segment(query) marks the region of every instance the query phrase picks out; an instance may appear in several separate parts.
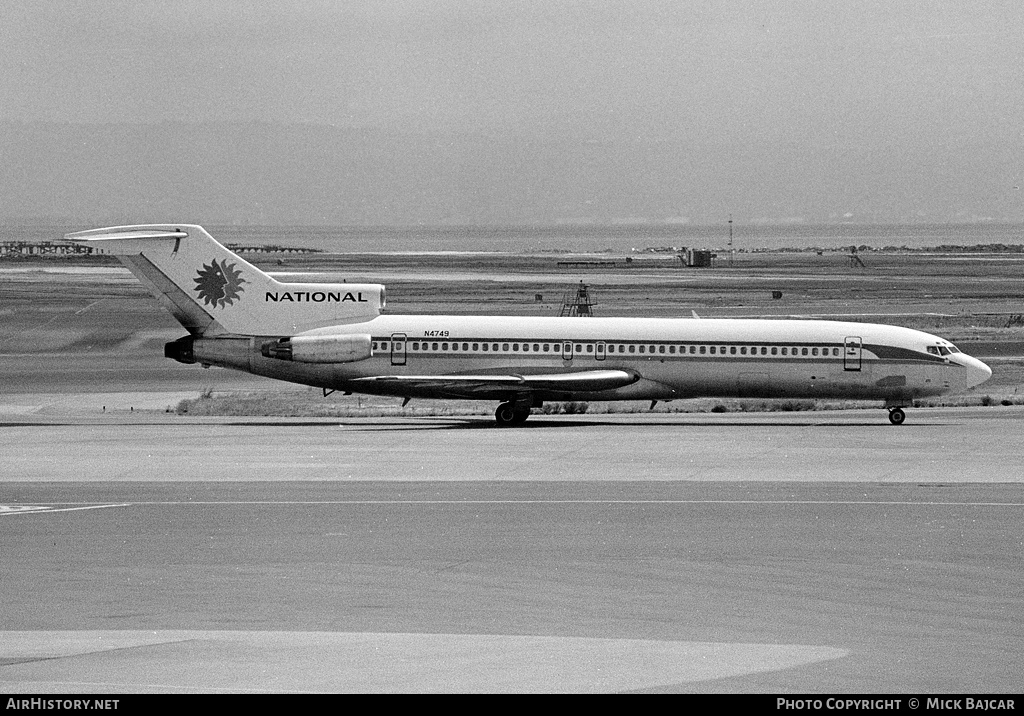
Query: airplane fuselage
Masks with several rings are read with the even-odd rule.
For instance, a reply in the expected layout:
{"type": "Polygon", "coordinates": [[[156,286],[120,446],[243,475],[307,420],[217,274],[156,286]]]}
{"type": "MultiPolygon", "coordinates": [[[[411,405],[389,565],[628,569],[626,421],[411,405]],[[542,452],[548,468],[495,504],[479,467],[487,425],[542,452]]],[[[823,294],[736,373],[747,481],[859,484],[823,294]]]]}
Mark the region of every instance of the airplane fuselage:
{"type": "Polygon", "coordinates": [[[366,322],[307,331],[305,336],[368,335],[373,355],[357,362],[322,364],[288,362],[263,356],[261,346],[275,337],[204,338],[193,341],[193,361],[249,371],[264,376],[331,389],[396,396],[510,399],[509,386],[481,387],[468,392],[457,386],[421,385],[414,381],[387,381],[380,376],[461,376],[554,374],[618,369],[636,375],[632,383],[608,389],[576,391],[532,389],[535,400],[665,400],[703,396],[780,398],[880,399],[891,405],[905,405],[913,400],[968,388],[991,375],[986,365],[962,353],[941,338],[916,330],[886,325],[847,322],[753,319],[546,318],[383,315],[366,322]]]}

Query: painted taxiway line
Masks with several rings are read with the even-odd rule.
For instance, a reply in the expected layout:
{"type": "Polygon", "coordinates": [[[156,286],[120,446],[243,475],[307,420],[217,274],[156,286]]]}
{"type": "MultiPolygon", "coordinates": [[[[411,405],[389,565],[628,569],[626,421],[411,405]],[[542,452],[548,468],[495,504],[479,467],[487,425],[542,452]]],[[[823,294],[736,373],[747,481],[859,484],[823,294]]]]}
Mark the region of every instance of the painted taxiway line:
{"type": "MultiPolygon", "coordinates": [[[[59,507],[52,504],[16,505],[0,505],[0,516],[6,515],[27,514],[48,514],[62,512],[93,510],[117,507],[126,507],[131,505],[131,503],[118,503],[116,504],[95,504],[67,507],[59,507]]],[[[55,503],[61,505],[75,504],[73,503],[55,503]]]]}

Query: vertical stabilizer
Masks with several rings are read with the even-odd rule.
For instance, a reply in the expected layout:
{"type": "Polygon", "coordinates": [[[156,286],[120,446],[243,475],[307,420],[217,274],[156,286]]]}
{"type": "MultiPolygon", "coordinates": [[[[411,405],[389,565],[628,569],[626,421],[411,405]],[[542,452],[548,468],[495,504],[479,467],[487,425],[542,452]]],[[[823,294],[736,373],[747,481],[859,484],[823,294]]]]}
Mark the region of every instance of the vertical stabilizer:
{"type": "Polygon", "coordinates": [[[197,224],[120,226],[66,234],[66,240],[87,244],[98,253],[115,255],[193,335],[289,335],[318,327],[369,320],[380,314],[385,304],[384,286],[377,284],[308,284],[279,282],[223,246],[197,224]]]}

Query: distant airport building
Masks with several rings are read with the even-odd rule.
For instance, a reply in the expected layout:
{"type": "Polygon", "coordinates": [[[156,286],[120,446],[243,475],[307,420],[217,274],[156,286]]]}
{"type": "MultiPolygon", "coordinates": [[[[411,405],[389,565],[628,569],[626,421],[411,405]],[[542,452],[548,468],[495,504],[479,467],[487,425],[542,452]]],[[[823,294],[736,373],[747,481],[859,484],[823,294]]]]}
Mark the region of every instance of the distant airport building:
{"type": "Polygon", "coordinates": [[[686,248],[681,251],[678,256],[682,264],[687,267],[711,267],[715,255],[709,250],[702,250],[690,248],[686,248]]]}

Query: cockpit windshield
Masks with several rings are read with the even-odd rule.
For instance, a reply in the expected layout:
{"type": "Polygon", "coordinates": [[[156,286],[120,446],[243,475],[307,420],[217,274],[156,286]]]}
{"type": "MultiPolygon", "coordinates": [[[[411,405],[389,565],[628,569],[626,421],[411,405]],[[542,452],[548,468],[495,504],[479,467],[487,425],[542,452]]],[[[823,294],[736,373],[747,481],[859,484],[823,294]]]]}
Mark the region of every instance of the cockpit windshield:
{"type": "Polygon", "coordinates": [[[933,346],[928,346],[926,351],[934,355],[945,356],[954,353],[960,353],[959,349],[952,345],[937,345],[933,346]]]}

